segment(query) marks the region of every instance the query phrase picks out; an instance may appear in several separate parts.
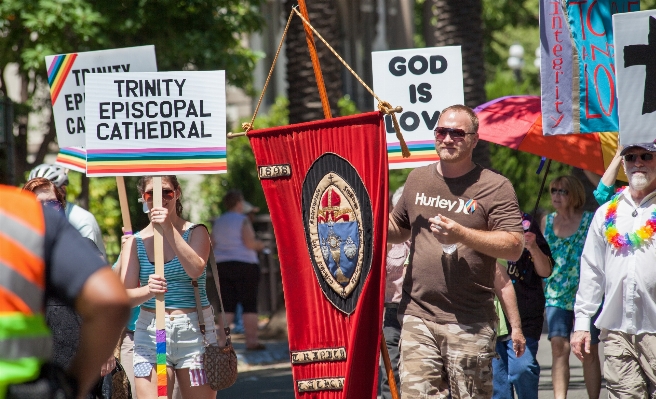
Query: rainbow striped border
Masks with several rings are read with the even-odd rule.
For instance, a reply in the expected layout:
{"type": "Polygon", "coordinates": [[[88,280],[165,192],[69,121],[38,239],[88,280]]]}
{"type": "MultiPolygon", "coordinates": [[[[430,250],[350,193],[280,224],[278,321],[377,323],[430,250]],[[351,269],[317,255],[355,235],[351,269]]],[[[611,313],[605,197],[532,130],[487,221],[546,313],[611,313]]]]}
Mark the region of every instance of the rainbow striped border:
{"type": "Polygon", "coordinates": [[[184,174],[201,173],[217,173],[227,171],[226,147],[215,147],[213,148],[164,148],[142,149],[87,149],[87,175],[114,175],[184,174]]]}
{"type": "Polygon", "coordinates": [[[166,329],[162,330],[156,330],[156,353],[157,363],[156,367],[157,375],[157,383],[158,397],[164,396],[165,398],[167,395],[167,383],[166,360],[166,329]]]}
{"type": "Polygon", "coordinates": [[[55,56],[48,70],[48,82],[50,86],[50,91],[52,104],[55,104],[62,87],[72,67],[74,62],[78,55],[77,53],[72,53],[55,56]]]}
{"type": "Polygon", "coordinates": [[[77,171],[82,173],[86,173],[86,160],[87,154],[85,149],[80,147],[65,147],[60,149],[56,159],[55,163],[65,167],[69,169],[77,171]]]}
{"type": "Polygon", "coordinates": [[[421,162],[429,163],[438,161],[439,157],[435,149],[435,144],[434,140],[427,140],[425,141],[420,141],[406,142],[411,154],[410,158],[403,158],[402,155],[400,145],[399,143],[388,143],[387,147],[388,155],[388,164],[414,163],[421,162]]]}

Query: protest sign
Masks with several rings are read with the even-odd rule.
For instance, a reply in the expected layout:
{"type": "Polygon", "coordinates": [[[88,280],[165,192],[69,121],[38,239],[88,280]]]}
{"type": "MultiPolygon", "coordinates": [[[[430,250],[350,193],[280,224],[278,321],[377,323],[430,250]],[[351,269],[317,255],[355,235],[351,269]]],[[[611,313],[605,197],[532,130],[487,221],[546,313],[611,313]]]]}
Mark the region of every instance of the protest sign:
{"type": "Polygon", "coordinates": [[[55,163],[69,169],[82,173],[86,173],[86,150],[82,147],[65,147],[60,149],[56,159],[55,163]]]}
{"type": "Polygon", "coordinates": [[[613,26],[615,34],[615,49],[617,60],[617,92],[619,103],[620,145],[625,145],[654,141],[655,136],[653,129],[656,123],[656,10],[645,11],[626,14],[618,14],[613,16],[613,26]]]}
{"type": "Polygon", "coordinates": [[[435,150],[434,131],[441,111],[451,105],[464,103],[461,46],[441,47],[372,52],[372,60],[374,92],[383,100],[388,102],[393,106],[403,106],[403,112],[397,116],[402,133],[412,155],[408,158],[402,158],[400,146],[390,116],[385,116],[389,169],[411,168],[429,164],[439,159],[435,150]]]}
{"type": "Polygon", "coordinates": [[[639,0],[609,0],[581,1],[567,0],[563,2],[548,0],[540,0],[541,74],[542,110],[543,131],[545,135],[618,131],[618,110],[616,94],[615,65],[613,46],[613,32],[611,18],[613,14],[639,10],[639,0]]]}
{"type": "Polygon", "coordinates": [[[48,79],[59,147],[84,146],[86,128],[84,116],[85,112],[85,83],[92,74],[114,74],[129,72],[156,72],[157,68],[154,45],[136,47],[45,56],[48,79]]]}
{"type": "Polygon", "coordinates": [[[179,72],[127,73],[120,75],[95,74],[87,76],[85,119],[89,128],[86,137],[87,161],[87,176],[97,176],[225,173],[227,169],[226,158],[226,120],[225,71],[183,71],[179,72]]]}

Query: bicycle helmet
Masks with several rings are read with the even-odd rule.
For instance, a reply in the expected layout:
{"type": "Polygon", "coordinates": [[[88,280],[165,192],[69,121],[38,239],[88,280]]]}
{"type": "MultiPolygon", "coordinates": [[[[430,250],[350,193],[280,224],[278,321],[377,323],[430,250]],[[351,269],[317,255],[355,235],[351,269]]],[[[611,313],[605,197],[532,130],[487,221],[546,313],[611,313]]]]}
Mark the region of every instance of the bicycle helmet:
{"type": "Polygon", "coordinates": [[[57,165],[49,164],[41,164],[33,169],[30,173],[28,180],[38,177],[43,177],[49,179],[58,188],[64,185],[68,185],[68,179],[67,174],[65,168],[57,165]]]}

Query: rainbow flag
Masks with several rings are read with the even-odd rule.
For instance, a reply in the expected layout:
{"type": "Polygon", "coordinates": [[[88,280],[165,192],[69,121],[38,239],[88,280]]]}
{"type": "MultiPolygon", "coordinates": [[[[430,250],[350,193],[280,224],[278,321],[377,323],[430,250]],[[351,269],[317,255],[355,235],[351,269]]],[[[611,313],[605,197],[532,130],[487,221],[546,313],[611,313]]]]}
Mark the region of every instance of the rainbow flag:
{"type": "Polygon", "coordinates": [[[407,141],[406,143],[411,153],[411,158],[403,158],[402,155],[399,143],[387,143],[388,158],[389,165],[400,165],[404,164],[409,168],[427,164],[438,161],[439,157],[435,149],[435,140],[426,140],[424,141],[407,141]]]}
{"type": "Polygon", "coordinates": [[[163,330],[156,330],[156,353],[157,363],[156,367],[157,377],[157,383],[158,397],[167,397],[167,383],[166,360],[166,329],[163,330]]]}
{"type": "Polygon", "coordinates": [[[74,62],[77,57],[77,53],[72,53],[70,54],[56,55],[48,69],[48,81],[50,88],[51,100],[53,105],[55,104],[62,87],[72,67],[74,62]]]}
{"type": "Polygon", "coordinates": [[[142,149],[87,149],[87,175],[105,176],[110,175],[146,175],[169,174],[212,174],[227,170],[226,147],[207,148],[164,148],[142,149]]]}
{"type": "Polygon", "coordinates": [[[60,165],[66,168],[77,171],[82,173],[86,173],[86,161],[87,153],[85,149],[81,147],[65,147],[61,148],[57,156],[55,163],[60,165]]]}

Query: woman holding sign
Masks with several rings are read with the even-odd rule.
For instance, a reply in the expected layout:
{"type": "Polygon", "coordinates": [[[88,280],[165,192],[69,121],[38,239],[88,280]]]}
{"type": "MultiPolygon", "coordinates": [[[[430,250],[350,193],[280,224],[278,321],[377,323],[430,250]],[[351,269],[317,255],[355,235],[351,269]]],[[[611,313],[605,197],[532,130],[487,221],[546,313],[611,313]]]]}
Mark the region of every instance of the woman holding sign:
{"type": "Polygon", "coordinates": [[[213,313],[208,300],[205,287],[206,277],[205,266],[210,252],[210,239],[206,228],[194,229],[196,225],[181,218],[182,206],[180,202],[181,190],[176,176],[162,176],[162,207],[153,207],[153,184],[151,175],[140,179],[138,189],[149,211],[150,224],[127,241],[122,252],[122,278],[133,306],[141,305],[141,311],[136,323],[134,339],[134,372],[138,399],[157,398],[156,343],[155,295],[163,293],[165,298],[166,312],[166,356],[168,387],[168,398],[172,397],[173,382],[177,379],[183,398],[213,399],[217,394],[208,385],[202,363],[203,345],[203,336],[200,332],[192,279],[197,279],[207,338],[216,343],[216,337],[213,313]],[[164,276],[154,274],[154,225],[159,225],[163,233],[164,276]]]}

